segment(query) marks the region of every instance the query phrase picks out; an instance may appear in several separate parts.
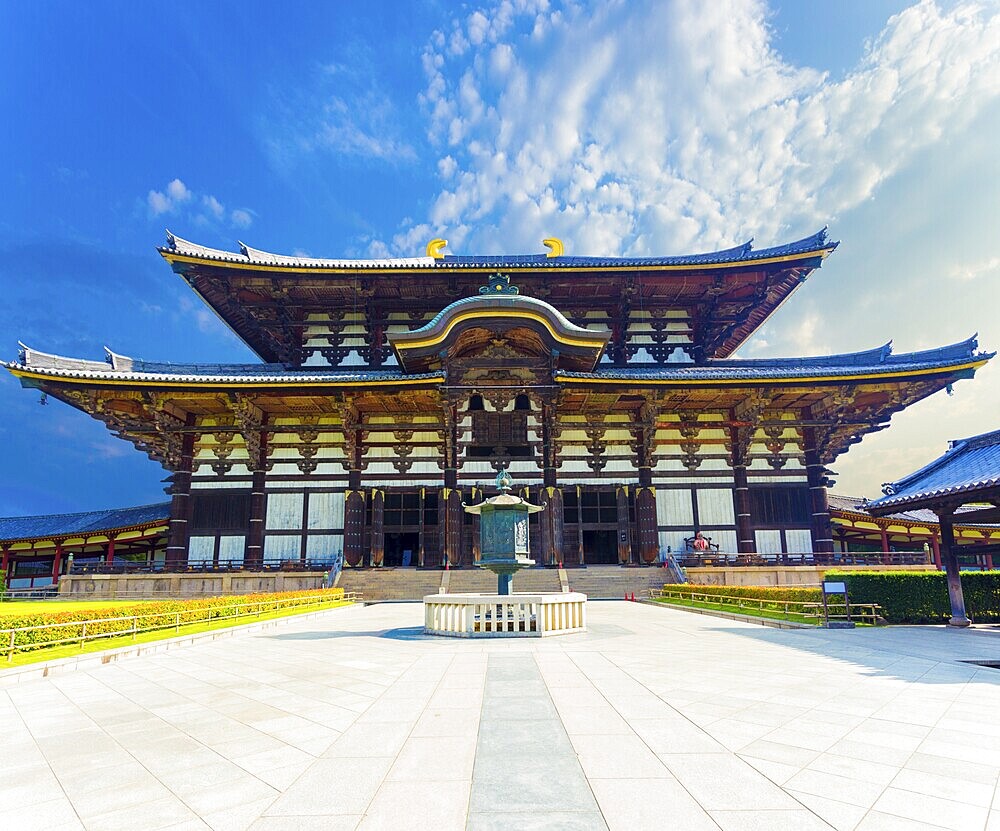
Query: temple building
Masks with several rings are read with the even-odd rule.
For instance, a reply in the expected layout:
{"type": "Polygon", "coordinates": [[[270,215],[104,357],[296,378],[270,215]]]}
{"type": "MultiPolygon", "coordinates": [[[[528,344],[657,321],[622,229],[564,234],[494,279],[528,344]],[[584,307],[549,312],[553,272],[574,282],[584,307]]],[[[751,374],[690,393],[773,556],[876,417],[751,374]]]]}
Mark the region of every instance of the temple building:
{"type": "Polygon", "coordinates": [[[723,552],[752,555],[835,551],[828,498],[829,464],[865,435],[884,428],[892,414],[973,374],[993,355],[979,352],[975,338],[933,350],[894,355],[889,345],[850,354],[780,359],[732,358],[734,352],[837,247],[823,231],[797,242],[757,251],[749,244],[709,254],[649,258],[571,257],[556,238],[545,240],[546,253],[512,256],[451,255],[442,239],[430,242],[425,256],[405,259],[315,259],[271,254],[242,245],[238,254],[195,245],[170,234],[159,254],[261,359],[262,363],[180,365],[136,360],[108,350],[104,361],[54,356],[23,345],[18,360],[5,365],[24,384],[88,413],[170,471],[169,529],[162,562],[168,570],[192,563],[240,564],[248,570],[281,563],[327,562],[342,553],[349,566],[462,566],[477,561],[478,533],[461,504],[478,501],[500,468],[507,468],[528,499],[547,508],[533,517],[532,554],[538,564],[652,564],[667,547],[679,552],[698,530],[723,552]]]}

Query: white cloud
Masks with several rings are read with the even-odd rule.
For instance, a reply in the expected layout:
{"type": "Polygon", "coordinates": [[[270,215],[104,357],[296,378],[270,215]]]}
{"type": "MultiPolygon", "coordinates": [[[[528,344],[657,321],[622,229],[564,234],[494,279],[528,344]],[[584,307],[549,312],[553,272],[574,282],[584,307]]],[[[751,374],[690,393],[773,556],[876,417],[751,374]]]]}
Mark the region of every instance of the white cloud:
{"type": "Polygon", "coordinates": [[[151,213],[154,217],[172,210],[172,201],[164,193],[154,190],[150,190],[147,197],[147,202],[151,213]]]}
{"type": "MultiPolygon", "coordinates": [[[[559,12],[526,0],[477,11],[430,38],[422,60],[428,83],[420,99],[429,120],[429,136],[440,150],[442,188],[427,214],[432,232],[480,250],[537,250],[542,236],[561,235],[571,252],[632,254],[710,250],[757,236],[765,244],[812,231],[867,200],[924,148],[964,125],[1000,91],[1000,13],[997,6],[959,5],[945,9],[924,1],[891,18],[855,69],[837,82],[817,70],[787,63],[774,48],[767,7],[756,0],[726,0],[709,4],[688,0],[573,5],[559,12]],[[453,229],[474,228],[463,238],[453,229]]],[[[413,241],[408,226],[391,243],[394,250],[413,241]]]]}
{"type": "Polygon", "coordinates": [[[167,185],[166,191],[169,198],[176,204],[188,201],[191,197],[191,193],[181,180],[176,178],[167,185]]]}
{"type": "MultiPolygon", "coordinates": [[[[453,252],[539,252],[543,236],[561,236],[570,254],[665,254],[713,250],[757,237],[758,247],[789,241],[829,223],[845,244],[747,346],[747,355],[793,355],[866,349],[894,338],[897,353],[959,341],[978,329],[985,349],[1000,347],[998,263],[992,242],[1000,215],[1000,160],[993,145],[1000,130],[1000,4],[922,0],[889,19],[852,69],[837,77],[787,61],[776,48],[769,9],[761,0],[580,2],[555,11],[545,3],[522,0],[484,8],[431,35],[421,59],[427,81],[420,100],[438,159],[439,191],[423,216],[404,221],[391,241],[368,241],[371,253],[415,254],[431,237],[446,237],[453,252]]],[[[872,435],[835,463],[846,491],[877,496],[879,482],[898,477],[943,451],[947,439],[992,429],[1000,401],[999,369],[989,365],[971,382],[959,383],[954,398],[940,393],[894,417],[892,429],[872,435]]]]}
{"type": "Polygon", "coordinates": [[[192,224],[203,227],[212,227],[221,224],[238,229],[243,229],[251,226],[255,213],[249,209],[241,208],[228,212],[222,202],[212,194],[195,194],[180,178],[175,178],[166,185],[163,190],[149,190],[146,201],[150,217],[154,218],[166,214],[179,215],[192,224]]]}
{"type": "Polygon", "coordinates": [[[417,153],[407,135],[403,113],[379,80],[379,64],[367,45],[357,42],[346,48],[348,60],[322,66],[312,85],[306,84],[294,89],[283,89],[273,105],[273,112],[262,116],[265,148],[278,169],[292,170],[311,156],[333,154],[340,160],[374,161],[391,165],[408,164],[417,160],[417,153]]]}
{"type": "Polygon", "coordinates": [[[250,212],[244,209],[236,209],[231,212],[230,217],[232,225],[238,228],[247,228],[252,224],[253,218],[250,212]]]}
{"type": "Polygon", "coordinates": [[[217,219],[221,219],[225,212],[225,207],[213,196],[207,195],[202,198],[203,206],[217,219]]]}

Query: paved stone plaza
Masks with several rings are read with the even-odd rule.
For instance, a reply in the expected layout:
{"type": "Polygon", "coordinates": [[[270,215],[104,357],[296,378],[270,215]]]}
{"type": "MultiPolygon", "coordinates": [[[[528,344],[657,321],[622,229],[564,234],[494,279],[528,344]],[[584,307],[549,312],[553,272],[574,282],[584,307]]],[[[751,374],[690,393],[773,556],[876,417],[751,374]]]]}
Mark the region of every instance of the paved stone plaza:
{"type": "Polygon", "coordinates": [[[424,638],[420,604],[386,604],[337,610],[190,646],[14,684],[0,673],[0,791],[4,829],[250,829],[262,831],[325,829],[768,829],[1000,829],[1000,670],[960,663],[959,659],[1000,660],[1000,631],[915,628],[843,631],[778,630],[632,603],[590,603],[588,633],[548,639],[474,641],[424,638]]]}

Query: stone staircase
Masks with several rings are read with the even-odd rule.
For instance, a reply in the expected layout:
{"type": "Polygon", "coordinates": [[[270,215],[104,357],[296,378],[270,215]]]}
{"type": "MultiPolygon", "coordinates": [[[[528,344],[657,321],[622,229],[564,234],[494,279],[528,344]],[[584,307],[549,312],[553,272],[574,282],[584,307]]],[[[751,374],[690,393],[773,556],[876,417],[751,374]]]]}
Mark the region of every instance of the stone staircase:
{"type": "Polygon", "coordinates": [[[587,568],[566,569],[570,590],[586,594],[589,599],[623,599],[625,595],[634,593],[637,600],[646,599],[650,588],[659,588],[670,581],[670,572],[662,568],[652,567],[625,568],[614,565],[592,565],[587,568]]]}
{"type": "MultiPolygon", "coordinates": [[[[462,569],[450,571],[448,577],[448,592],[453,594],[478,592],[485,593],[497,593],[497,578],[493,573],[481,568],[475,569],[462,569]]],[[[515,593],[561,592],[558,570],[551,568],[528,568],[517,572],[512,580],[515,593]]]]}
{"type": "Polygon", "coordinates": [[[419,570],[411,568],[395,568],[361,569],[347,568],[342,571],[337,585],[347,592],[359,592],[363,601],[407,600],[420,600],[426,595],[438,594],[444,572],[440,570],[419,570]]]}
{"type": "MultiPolygon", "coordinates": [[[[477,568],[442,570],[418,570],[411,568],[349,569],[342,572],[338,585],[348,591],[359,592],[363,601],[420,600],[426,595],[438,594],[443,585],[449,593],[496,592],[496,578],[491,572],[477,568]]],[[[613,565],[597,565],[565,570],[570,590],[584,593],[591,599],[623,599],[625,595],[634,593],[637,600],[647,598],[649,588],[658,588],[670,580],[670,572],[660,568],[624,568],[613,565]]],[[[550,568],[530,568],[518,572],[513,579],[515,592],[561,592],[558,570],[550,568]]]]}

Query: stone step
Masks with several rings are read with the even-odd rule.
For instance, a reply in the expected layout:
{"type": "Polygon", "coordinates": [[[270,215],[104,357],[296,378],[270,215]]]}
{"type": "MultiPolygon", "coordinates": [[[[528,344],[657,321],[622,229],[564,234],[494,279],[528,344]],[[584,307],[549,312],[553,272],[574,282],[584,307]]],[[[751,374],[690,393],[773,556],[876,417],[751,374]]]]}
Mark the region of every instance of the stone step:
{"type": "MultiPolygon", "coordinates": [[[[496,592],[496,578],[491,572],[476,568],[441,570],[418,570],[411,568],[349,569],[343,571],[338,585],[348,591],[356,591],[367,601],[400,600],[418,600],[427,595],[438,594],[445,580],[449,593],[496,592]]],[[[639,599],[647,597],[649,588],[658,588],[669,581],[669,573],[659,568],[624,568],[613,565],[566,569],[570,590],[580,592],[594,599],[620,599],[633,594],[639,599]]],[[[515,592],[557,592],[561,590],[557,570],[549,568],[530,568],[518,572],[514,578],[515,592]]]]}

